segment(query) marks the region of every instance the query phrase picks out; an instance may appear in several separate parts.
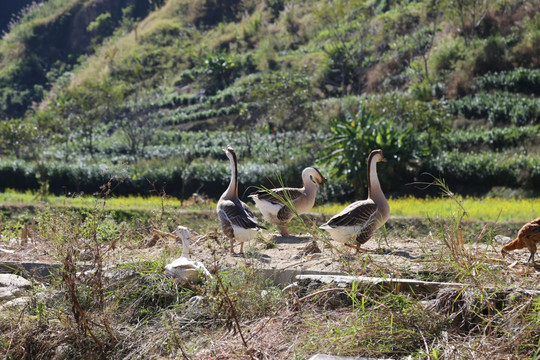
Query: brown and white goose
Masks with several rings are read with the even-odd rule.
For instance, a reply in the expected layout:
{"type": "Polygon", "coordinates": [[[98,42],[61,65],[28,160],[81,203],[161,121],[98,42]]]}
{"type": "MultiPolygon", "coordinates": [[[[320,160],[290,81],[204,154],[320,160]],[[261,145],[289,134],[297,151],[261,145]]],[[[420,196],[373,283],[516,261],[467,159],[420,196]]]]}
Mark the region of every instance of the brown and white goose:
{"type": "Polygon", "coordinates": [[[357,201],[351,204],[320,227],[328,232],[334,240],[354,247],[361,250],[360,246],[370,239],[374,231],[380,227],[388,220],[390,212],[389,205],[381,188],[377,174],[376,167],[376,163],[387,160],[383,157],[382,150],[373,150],[368,157],[368,198],[365,200],[357,201]]]}
{"type": "Polygon", "coordinates": [[[220,222],[223,231],[230,241],[230,253],[234,255],[234,240],[240,242],[240,254],[243,254],[243,243],[250,240],[256,236],[258,231],[266,227],[259,225],[253,213],[247,205],[238,198],[237,160],[236,155],[232,147],[228,146],[224,151],[230,161],[231,167],[231,179],[228,187],[219,200],[216,209],[220,222]]]}
{"type": "Polygon", "coordinates": [[[295,213],[290,206],[292,204],[298,214],[302,214],[306,213],[312,209],[314,205],[317,191],[317,185],[323,184],[326,180],[322,174],[314,167],[307,167],[302,171],[303,188],[294,188],[288,187],[265,190],[259,190],[248,196],[253,200],[265,219],[272,224],[280,226],[282,236],[288,236],[287,223],[291,221],[295,213]]]}

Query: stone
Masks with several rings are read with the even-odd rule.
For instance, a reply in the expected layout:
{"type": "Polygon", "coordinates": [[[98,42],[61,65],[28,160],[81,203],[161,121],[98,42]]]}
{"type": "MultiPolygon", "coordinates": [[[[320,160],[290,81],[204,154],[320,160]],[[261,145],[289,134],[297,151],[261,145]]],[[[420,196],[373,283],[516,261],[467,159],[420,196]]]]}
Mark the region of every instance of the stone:
{"type": "Polygon", "coordinates": [[[29,297],[16,297],[0,306],[0,311],[1,311],[12,309],[20,309],[25,307],[31,300],[29,297]]]}
{"type": "Polygon", "coordinates": [[[0,287],[22,288],[23,289],[31,288],[32,285],[31,282],[20,276],[13,274],[0,274],[0,287]]]}
{"type": "Polygon", "coordinates": [[[18,297],[22,294],[22,290],[19,289],[21,288],[4,287],[0,287],[0,301],[9,301],[14,299],[18,297]]]}
{"type": "Polygon", "coordinates": [[[11,274],[0,274],[0,301],[9,301],[14,299],[18,297],[23,294],[23,289],[29,289],[32,285],[29,281],[22,277],[17,275],[11,274]]]}

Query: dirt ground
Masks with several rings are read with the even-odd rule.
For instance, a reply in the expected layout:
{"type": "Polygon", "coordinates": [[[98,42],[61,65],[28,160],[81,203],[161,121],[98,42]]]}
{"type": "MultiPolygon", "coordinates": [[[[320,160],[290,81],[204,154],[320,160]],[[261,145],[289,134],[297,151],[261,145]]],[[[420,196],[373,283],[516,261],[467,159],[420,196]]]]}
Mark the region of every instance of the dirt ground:
{"type": "MultiPolygon", "coordinates": [[[[355,253],[353,249],[331,240],[323,234],[294,234],[284,237],[275,232],[262,232],[256,240],[244,244],[244,255],[229,255],[229,241],[218,231],[200,234],[192,230],[190,255],[191,259],[203,262],[211,272],[226,269],[246,267],[272,271],[289,270],[293,273],[304,273],[317,272],[331,274],[349,274],[373,276],[379,275],[421,278],[434,278],[441,281],[441,276],[429,276],[439,270],[444,243],[419,223],[419,220],[402,222],[398,220],[391,220],[385,232],[380,230],[361,248],[369,251],[355,253]]],[[[158,258],[165,262],[172,261],[181,254],[181,241],[149,233],[139,246],[132,246],[119,244],[113,249],[106,249],[107,266],[158,258]]],[[[525,249],[513,252],[504,260],[499,253],[500,245],[510,238],[498,238],[490,244],[483,242],[465,247],[481,259],[487,259],[488,266],[536,276],[540,274],[536,268],[524,265],[529,254],[525,249]]],[[[5,239],[0,247],[0,263],[21,262],[56,263],[54,249],[48,244],[30,237],[28,241],[21,243],[21,239],[12,239],[7,245],[5,239]]],[[[90,261],[92,254],[80,253],[80,259],[90,261]]],[[[236,243],[233,250],[238,254],[240,244],[236,243]]],[[[499,230],[506,234],[511,234],[512,230],[499,230]]]]}

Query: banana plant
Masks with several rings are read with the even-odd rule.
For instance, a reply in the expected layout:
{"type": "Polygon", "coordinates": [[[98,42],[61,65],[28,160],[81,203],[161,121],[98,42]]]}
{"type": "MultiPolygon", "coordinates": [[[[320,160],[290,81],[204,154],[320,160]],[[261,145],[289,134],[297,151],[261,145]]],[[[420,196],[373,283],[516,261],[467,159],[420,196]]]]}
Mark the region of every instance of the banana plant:
{"type": "Polygon", "coordinates": [[[399,126],[393,118],[388,119],[374,114],[361,104],[358,112],[354,116],[347,112],[343,118],[335,118],[330,121],[331,134],[328,142],[322,151],[321,163],[330,167],[333,175],[345,179],[351,183],[358,195],[363,195],[367,185],[367,158],[370,152],[375,149],[382,149],[384,155],[389,161],[389,166],[380,167],[381,172],[390,178],[397,172],[404,171],[410,159],[414,158],[416,150],[420,148],[420,142],[412,139],[412,128],[399,126]]]}

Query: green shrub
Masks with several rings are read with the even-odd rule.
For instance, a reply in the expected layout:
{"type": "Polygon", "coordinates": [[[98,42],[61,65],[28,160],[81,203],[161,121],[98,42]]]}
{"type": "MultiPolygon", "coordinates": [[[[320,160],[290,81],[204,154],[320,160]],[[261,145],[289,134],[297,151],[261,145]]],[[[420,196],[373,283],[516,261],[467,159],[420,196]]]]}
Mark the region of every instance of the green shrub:
{"type": "Polygon", "coordinates": [[[500,151],[504,149],[520,147],[521,146],[531,146],[539,142],[540,125],[532,126],[495,128],[490,129],[474,128],[468,128],[464,130],[453,130],[441,134],[440,141],[444,150],[458,149],[461,151],[469,151],[472,149],[487,148],[494,151],[500,151]]]}
{"type": "Polygon", "coordinates": [[[450,108],[453,113],[461,115],[467,118],[484,118],[495,124],[507,124],[522,125],[539,123],[540,119],[540,99],[517,94],[502,92],[494,93],[478,93],[474,95],[469,95],[455,101],[450,104],[450,108]]]}
{"type": "Polygon", "coordinates": [[[437,156],[429,159],[424,166],[423,170],[437,176],[443,178],[451,185],[457,187],[466,194],[477,191],[486,191],[493,187],[498,186],[510,187],[514,188],[520,186],[532,189],[538,189],[540,186],[538,174],[538,167],[540,162],[538,157],[521,155],[509,156],[509,154],[484,152],[478,153],[465,153],[458,151],[452,151],[448,152],[443,152],[437,156]]]}
{"type": "Polygon", "coordinates": [[[361,106],[359,111],[354,117],[347,113],[344,119],[338,118],[331,120],[330,127],[332,133],[326,141],[326,145],[322,152],[321,162],[332,169],[332,174],[340,178],[345,178],[352,183],[357,195],[363,195],[367,185],[367,157],[372,150],[382,149],[385,157],[390,161],[391,165],[382,166],[381,172],[386,176],[381,176],[382,182],[387,181],[395,185],[397,181],[403,181],[405,170],[409,161],[414,158],[417,151],[421,145],[419,141],[412,141],[412,128],[398,125],[393,118],[383,118],[372,113],[365,107],[361,106]]]}
{"type": "Polygon", "coordinates": [[[515,92],[520,93],[540,95],[540,69],[532,69],[518,68],[510,71],[498,72],[491,72],[484,75],[475,82],[475,87],[481,91],[490,92],[488,91],[496,90],[515,93],[515,92]]]}

